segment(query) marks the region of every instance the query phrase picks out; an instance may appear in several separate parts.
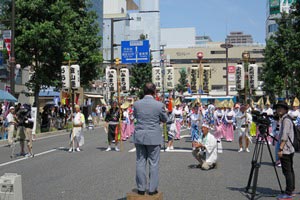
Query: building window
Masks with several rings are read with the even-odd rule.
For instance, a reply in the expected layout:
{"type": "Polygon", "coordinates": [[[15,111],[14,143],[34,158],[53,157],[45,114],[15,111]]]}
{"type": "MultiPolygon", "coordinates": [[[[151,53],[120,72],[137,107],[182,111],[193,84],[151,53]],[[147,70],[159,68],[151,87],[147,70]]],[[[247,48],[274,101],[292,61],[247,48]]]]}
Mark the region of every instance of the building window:
{"type": "Polygon", "coordinates": [[[272,24],[268,26],[268,31],[269,33],[274,32],[276,32],[278,29],[278,24],[272,24]]]}
{"type": "Polygon", "coordinates": [[[137,21],[141,21],[141,17],[137,17],[137,21]]]}
{"type": "Polygon", "coordinates": [[[210,89],[215,90],[224,91],[226,87],[227,86],[221,85],[212,85],[212,88],[210,89]]]}
{"type": "Polygon", "coordinates": [[[220,50],[218,51],[211,51],[211,54],[226,54],[226,51],[220,50]]]}

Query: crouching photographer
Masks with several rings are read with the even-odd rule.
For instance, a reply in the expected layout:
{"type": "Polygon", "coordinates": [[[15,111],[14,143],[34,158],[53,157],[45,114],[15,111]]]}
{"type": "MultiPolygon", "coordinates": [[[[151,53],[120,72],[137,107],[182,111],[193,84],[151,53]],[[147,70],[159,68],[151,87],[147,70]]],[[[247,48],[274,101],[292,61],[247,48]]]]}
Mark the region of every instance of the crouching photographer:
{"type": "Polygon", "coordinates": [[[17,113],[17,122],[18,126],[17,127],[17,131],[16,140],[19,141],[20,141],[20,156],[33,157],[32,148],[32,136],[33,120],[31,117],[31,108],[29,105],[25,104],[24,104],[17,113]],[[25,153],[24,146],[25,148],[25,140],[27,144],[28,153],[26,155],[25,153]]]}

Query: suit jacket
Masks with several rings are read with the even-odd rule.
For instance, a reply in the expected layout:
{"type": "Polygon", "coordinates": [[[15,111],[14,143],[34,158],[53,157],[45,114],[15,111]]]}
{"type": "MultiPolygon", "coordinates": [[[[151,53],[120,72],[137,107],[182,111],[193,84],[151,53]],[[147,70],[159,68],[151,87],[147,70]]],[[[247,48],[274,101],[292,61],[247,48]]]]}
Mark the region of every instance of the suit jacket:
{"type": "Polygon", "coordinates": [[[134,116],[137,120],[135,128],[133,137],[133,141],[135,144],[150,145],[160,145],[162,142],[162,127],[160,126],[160,122],[166,122],[168,118],[166,112],[164,104],[155,100],[152,96],[146,95],[143,99],[135,102],[133,106],[134,108],[134,116]]]}

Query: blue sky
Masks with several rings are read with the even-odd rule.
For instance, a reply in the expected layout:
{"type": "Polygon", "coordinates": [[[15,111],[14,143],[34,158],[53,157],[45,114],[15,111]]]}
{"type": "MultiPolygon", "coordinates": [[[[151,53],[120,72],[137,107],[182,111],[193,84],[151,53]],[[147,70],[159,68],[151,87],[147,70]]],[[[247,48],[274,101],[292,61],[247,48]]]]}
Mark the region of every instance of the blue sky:
{"type": "Polygon", "coordinates": [[[247,34],[251,34],[253,38],[254,42],[265,43],[265,31],[266,9],[266,0],[160,0],[161,22],[161,27],[164,28],[187,27],[195,27],[196,29],[197,35],[207,35],[211,37],[213,41],[224,41],[227,34],[233,31],[241,31],[247,34]]]}

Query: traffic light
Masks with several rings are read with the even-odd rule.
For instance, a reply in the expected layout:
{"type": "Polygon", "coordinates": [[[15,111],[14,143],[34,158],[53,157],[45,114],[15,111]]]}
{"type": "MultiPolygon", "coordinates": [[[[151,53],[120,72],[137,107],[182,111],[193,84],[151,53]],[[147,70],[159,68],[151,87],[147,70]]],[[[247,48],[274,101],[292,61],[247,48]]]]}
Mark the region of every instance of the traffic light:
{"type": "Polygon", "coordinates": [[[165,80],[166,84],[166,89],[174,89],[174,68],[172,67],[166,67],[166,80],[165,78],[166,82],[165,80]]]}
{"type": "Polygon", "coordinates": [[[119,58],[115,58],[115,64],[118,65],[120,64],[120,59],[119,58]]]}
{"type": "Polygon", "coordinates": [[[208,93],[210,89],[210,85],[211,71],[210,67],[204,67],[203,72],[203,91],[207,93],[208,93]]]}
{"type": "Polygon", "coordinates": [[[236,68],[236,90],[243,90],[245,85],[244,84],[244,75],[245,77],[244,69],[243,65],[237,65],[236,68]]]}
{"type": "Polygon", "coordinates": [[[120,87],[121,91],[128,91],[129,89],[129,70],[127,68],[124,68],[120,69],[120,87]]]}
{"type": "Polygon", "coordinates": [[[250,64],[249,67],[249,87],[253,90],[255,90],[258,86],[258,66],[255,64],[250,64]]]}
{"type": "Polygon", "coordinates": [[[112,91],[117,91],[117,71],[114,69],[109,69],[108,74],[108,83],[109,91],[114,92],[112,91]]]}
{"type": "Polygon", "coordinates": [[[195,66],[192,66],[191,69],[191,90],[193,91],[197,91],[197,80],[199,68],[195,66]]]}
{"type": "Polygon", "coordinates": [[[152,81],[156,86],[157,89],[162,89],[162,72],[160,67],[153,67],[152,70],[152,81]]]}

